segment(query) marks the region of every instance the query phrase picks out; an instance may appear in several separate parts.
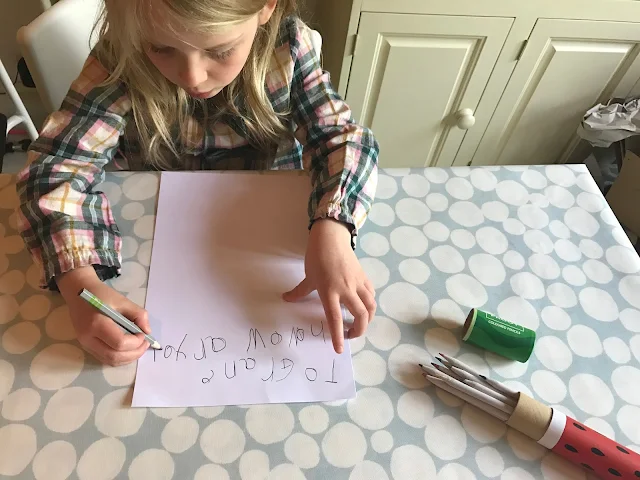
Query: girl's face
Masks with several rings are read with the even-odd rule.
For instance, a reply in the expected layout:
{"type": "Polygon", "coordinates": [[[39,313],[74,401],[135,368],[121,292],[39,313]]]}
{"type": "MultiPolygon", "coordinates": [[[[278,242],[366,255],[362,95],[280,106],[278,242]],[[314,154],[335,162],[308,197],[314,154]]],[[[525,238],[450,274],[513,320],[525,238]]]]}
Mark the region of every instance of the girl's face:
{"type": "Polygon", "coordinates": [[[275,7],[276,0],[269,0],[261,12],[255,17],[220,34],[206,35],[180,30],[178,36],[167,30],[158,29],[150,39],[146,51],[148,58],[167,79],[183,89],[191,96],[204,99],[213,97],[237,77],[245,64],[251,49],[258,27],[268,21],[275,7]]]}

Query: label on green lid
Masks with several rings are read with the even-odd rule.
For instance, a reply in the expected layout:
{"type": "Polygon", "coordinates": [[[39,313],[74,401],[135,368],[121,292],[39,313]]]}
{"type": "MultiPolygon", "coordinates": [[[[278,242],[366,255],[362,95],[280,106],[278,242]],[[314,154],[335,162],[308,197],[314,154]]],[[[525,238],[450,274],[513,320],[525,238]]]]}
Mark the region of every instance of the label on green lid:
{"type": "Polygon", "coordinates": [[[528,360],[533,350],[536,336],[535,331],[514,323],[510,322],[478,309],[471,309],[463,328],[463,341],[500,355],[523,363],[528,360]]]}

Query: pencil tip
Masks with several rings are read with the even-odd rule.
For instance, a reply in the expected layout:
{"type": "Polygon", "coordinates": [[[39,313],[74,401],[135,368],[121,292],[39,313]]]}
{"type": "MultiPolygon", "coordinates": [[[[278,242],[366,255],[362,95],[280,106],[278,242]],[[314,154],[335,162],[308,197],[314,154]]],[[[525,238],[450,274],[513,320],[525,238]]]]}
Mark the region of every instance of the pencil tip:
{"type": "Polygon", "coordinates": [[[440,362],[444,364],[444,362],[440,357],[436,357],[436,359],[440,362]]]}
{"type": "Polygon", "coordinates": [[[162,347],[159,342],[155,341],[151,346],[153,349],[158,350],[162,350],[162,347]]]}
{"type": "Polygon", "coordinates": [[[418,365],[421,367],[423,367],[423,364],[419,363],[418,365]]]}

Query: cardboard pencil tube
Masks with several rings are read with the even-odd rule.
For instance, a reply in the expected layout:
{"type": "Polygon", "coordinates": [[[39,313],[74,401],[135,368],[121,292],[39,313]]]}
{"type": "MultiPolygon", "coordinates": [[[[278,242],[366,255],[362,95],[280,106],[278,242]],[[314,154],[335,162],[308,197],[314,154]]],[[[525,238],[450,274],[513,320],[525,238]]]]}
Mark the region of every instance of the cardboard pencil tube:
{"type": "Polygon", "coordinates": [[[509,426],[521,432],[536,441],[540,440],[548,429],[552,418],[552,408],[535,400],[523,393],[519,392],[517,403],[512,414],[506,422],[509,426]]]}

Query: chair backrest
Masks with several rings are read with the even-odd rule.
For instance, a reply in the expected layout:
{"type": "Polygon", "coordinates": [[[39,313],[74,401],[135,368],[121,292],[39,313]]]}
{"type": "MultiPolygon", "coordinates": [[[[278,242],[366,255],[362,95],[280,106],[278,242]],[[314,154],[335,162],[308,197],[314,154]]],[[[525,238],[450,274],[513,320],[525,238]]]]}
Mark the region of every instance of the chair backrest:
{"type": "Polygon", "coordinates": [[[60,0],[29,24],[18,29],[17,40],[47,113],[51,113],[59,108],[72,83],[79,75],[87,58],[97,39],[91,34],[104,0],[60,0]]]}

